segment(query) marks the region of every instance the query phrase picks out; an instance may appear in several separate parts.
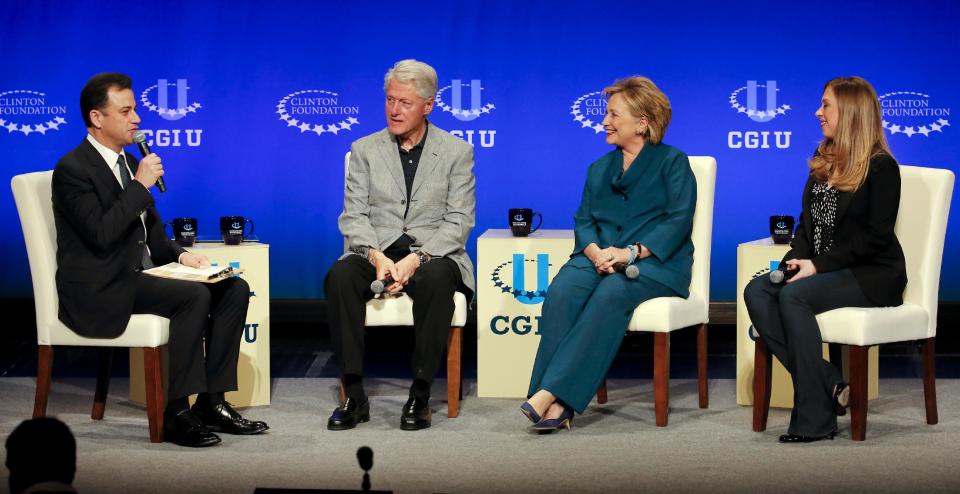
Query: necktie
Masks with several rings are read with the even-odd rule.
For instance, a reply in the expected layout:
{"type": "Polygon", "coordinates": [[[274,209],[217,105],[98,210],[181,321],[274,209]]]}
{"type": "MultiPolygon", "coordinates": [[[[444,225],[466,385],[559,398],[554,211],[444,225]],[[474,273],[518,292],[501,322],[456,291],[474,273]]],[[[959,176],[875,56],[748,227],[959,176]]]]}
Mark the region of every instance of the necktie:
{"type": "MultiPolygon", "coordinates": [[[[117,165],[119,166],[121,185],[125,190],[131,181],[129,170],[126,165],[123,153],[118,156],[117,165]]],[[[148,269],[154,267],[147,248],[146,246],[146,242],[144,242],[144,248],[142,251],[141,264],[144,269],[148,269]]],[[[146,235],[146,230],[144,226],[145,237],[146,235]]]]}
{"type": "Polygon", "coordinates": [[[119,168],[121,185],[124,190],[130,184],[131,178],[123,154],[120,154],[118,157],[117,164],[119,168]]]}

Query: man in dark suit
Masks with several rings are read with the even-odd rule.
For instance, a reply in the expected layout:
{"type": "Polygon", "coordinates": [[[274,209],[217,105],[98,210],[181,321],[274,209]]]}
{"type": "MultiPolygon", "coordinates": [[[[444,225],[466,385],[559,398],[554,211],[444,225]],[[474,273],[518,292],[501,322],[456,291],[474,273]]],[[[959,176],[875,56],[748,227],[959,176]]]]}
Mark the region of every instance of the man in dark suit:
{"type": "Polygon", "coordinates": [[[79,146],[61,158],[53,172],[52,195],[57,234],[59,318],[76,333],[88,337],[115,337],[123,333],[132,313],[149,313],[169,318],[169,375],[164,424],[166,440],[189,447],[213,446],[221,441],[214,431],[235,434],[257,434],[269,429],[265,423],[245,420],[224,399],[224,393],[237,389],[236,371],[241,334],[249,301],[249,286],[239,276],[210,285],[154,277],[140,273],[143,269],[176,261],[191,267],[210,265],[205,256],[188,252],[167,238],[149,190],[164,173],[160,158],[152,153],[139,162],[122,148],[130,144],[140,122],[129,76],[116,73],[101,73],[88,80],[81,93],[81,112],[89,133],[79,146]],[[200,394],[192,409],[187,399],[191,394],[200,394]]]}

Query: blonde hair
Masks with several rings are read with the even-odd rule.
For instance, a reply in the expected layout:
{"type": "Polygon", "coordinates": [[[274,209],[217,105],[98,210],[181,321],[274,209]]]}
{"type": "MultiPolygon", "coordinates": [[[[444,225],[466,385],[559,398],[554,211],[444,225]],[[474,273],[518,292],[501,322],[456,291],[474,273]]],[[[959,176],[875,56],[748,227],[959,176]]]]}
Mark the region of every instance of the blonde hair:
{"type": "Polygon", "coordinates": [[[882,125],[880,104],[876,92],[867,81],[859,77],[840,77],[828,81],[823,89],[831,88],[835,96],[838,115],[838,126],[833,138],[824,137],[818,147],[817,152],[809,162],[811,172],[819,182],[831,181],[832,186],[842,191],[856,191],[864,182],[869,171],[869,162],[872,157],[881,153],[892,155],[889,150],[882,125]]]}
{"type": "Polygon", "coordinates": [[[438,86],[438,79],[436,71],[428,64],[412,59],[407,59],[396,62],[394,66],[388,70],[384,77],[384,91],[386,91],[391,80],[395,80],[400,83],[407,84],[413,84],[416,90],[417,95],[425,100],[429,100],[436,95],[438,86]]]}
{"type": "Polygon", "coordinates": [[[643,134],[647,141],[658,144],[662,141],[671,119],[672,113],[670,102],[666,95],[648,78],[641,76],[633,76],[616,80],[614,84],[604,89],[603,94],[608,101],[615,94],[620,94],[634,117],[647,119],[647,127],[643,134]]]}

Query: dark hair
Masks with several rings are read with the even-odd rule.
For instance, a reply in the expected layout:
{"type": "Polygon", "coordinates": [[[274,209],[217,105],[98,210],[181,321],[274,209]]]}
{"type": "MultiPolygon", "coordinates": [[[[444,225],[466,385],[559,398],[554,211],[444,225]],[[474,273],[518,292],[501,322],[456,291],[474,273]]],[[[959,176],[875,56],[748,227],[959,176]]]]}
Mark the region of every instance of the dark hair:
{"type": "Polygon", "coordinates": [[[24,421],[13,430],[6,440],[6,465],[10,472],[9,485],[11,493],[18,493],[35,484],[48,481],[55,481],[71,485],[74,478],[76,467],[76,442],[69,428],[62,422],[54,418],[40,417],[24,421]]]}
{"type": "Polygon", "coordinates": [[[126,89],[132,89],[132,79],[128,76],[124,74],[113,72],[107,72],[94,75],[85,85],[81,91],[80,100],[80,108],[85,125],[88,129],[93,126],[89,115],[92,110],[97,110],[101,109],[106,105],[107,99],[107,94],[111,88],[126,89]]]}

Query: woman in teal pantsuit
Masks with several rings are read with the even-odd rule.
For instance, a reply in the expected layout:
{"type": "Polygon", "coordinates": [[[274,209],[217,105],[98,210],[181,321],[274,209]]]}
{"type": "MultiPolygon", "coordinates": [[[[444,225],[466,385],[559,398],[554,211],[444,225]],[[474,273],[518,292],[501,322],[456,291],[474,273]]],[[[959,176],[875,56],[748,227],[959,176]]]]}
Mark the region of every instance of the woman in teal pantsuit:
{"type": "Polygon", "coordinates": [[[620,80],[604,90],[608,111],[603,121],[607,142],[617,148],[590,165],[580,207],[575,216],[575,250],[549,286],[540,321],[541,337],[528,394],[521,409],[541,432],[570,427],[574,410],[582,414],[603,379],[619,347],[635,307],[652,298],[668,296],[688,297],[694,248],[690,238],[696,199],[696,182],[685,153],[661,142],[672,115],[669,100],[649,79],[636,76],[620,80]],[[619,271],[634,262],[640,275],[632,281],[619,271]]]}

